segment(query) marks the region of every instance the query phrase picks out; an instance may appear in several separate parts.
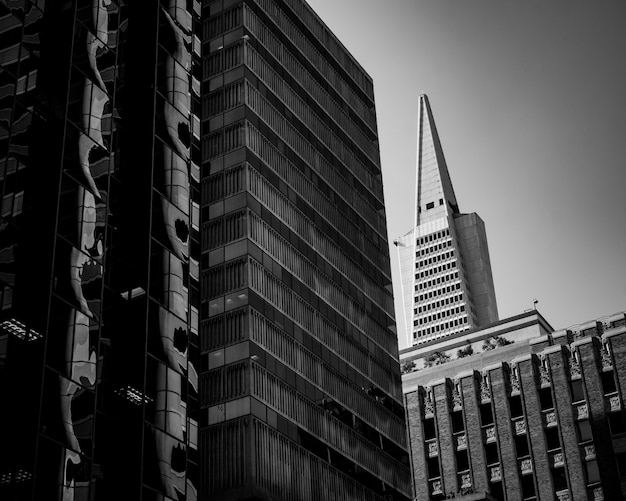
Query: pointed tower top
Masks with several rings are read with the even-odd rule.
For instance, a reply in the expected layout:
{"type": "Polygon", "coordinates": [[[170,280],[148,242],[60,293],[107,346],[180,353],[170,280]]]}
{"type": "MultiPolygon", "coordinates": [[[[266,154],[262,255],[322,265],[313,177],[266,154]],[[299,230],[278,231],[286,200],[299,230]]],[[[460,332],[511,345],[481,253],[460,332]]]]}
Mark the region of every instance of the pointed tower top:
{"type": "Polygon", "coordinates": [[[416,200],[416,221],[415,226],[446,216],[458,213],[458,206],[452,185],[438,134],[427,95],[423,93],[419,95],[417,153],[416,200]]]}

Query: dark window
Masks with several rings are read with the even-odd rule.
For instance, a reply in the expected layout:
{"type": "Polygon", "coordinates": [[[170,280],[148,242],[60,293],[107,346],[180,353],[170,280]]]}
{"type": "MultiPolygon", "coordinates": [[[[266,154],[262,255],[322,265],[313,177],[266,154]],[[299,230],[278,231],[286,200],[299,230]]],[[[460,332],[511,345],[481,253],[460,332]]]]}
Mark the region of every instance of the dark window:
{"type": "Polygon", "coordinates": [[[556,427],[552,427],[545,430],[546,441],[547,449],[550,450],[560,448],[560,442],[558,429],[556,427]]]}
{"type": "Polygon", "coordinates": [[[592,484],[600,481],[599,469],[598,466],[597,461],[593,460],[586,463],[587,481],[588,484],[592,484]]]}
{"type": "Polygon", "coordinates": [[[434,207],[434,202],[431,202],[427,204],[426,207],[427,210],[435,208],[434,207]]]}
{"type": "Polygon", "coordinates": [[[626,432],[626,425],[623,414],[620,410],[619,412],[610,413],[607,415],[611,432],[614,435],[624,433],[626,432]]]}
{"type": "Polygon", "coordinates": [[[431,478],[435,478],[440,476],[440,470],[438,457],[433,457],[435,458],[430,458],[427,460],[428,466],[428,477],[431,478]]]}
{"type": "Polygon", "coordinates": [[[572,401],[575,402],[579,401],[584,400],[583,384],[581,379],[572,380],[571,383],[572,401]]]}
{"type": "Polygon", "coordinates": [[[469,462],[468,455],[466,450],[461,450],[463,451],[457,451],[456,453],[456,457],[457,471],[461,472],[462,471],[469,470],[469,462]]]}
{"type": "Polygon", "coordinates": [[[443,199],[439,199],[439,204],[440,206],[444,204],[444,203],[443,199]]]}
{"type": "Polygon", "coordinates": [[[612,393],[617,391],[615,379],[613,371],[607,371],[601,373],[601,378],[604,394],[612,393]]]}
{"type": "Polygon", "coordinates": [[[518,458],[529,456],[529,450],[527,437],[525,435],[521,436],[516,436],[515,441],[516,449],[518,458]]]}
{"type": "Polygon", "coordinates": [[[485,445],[485,449],[486,457],[487,464],[493,464],[499,462],[499,458],[497,446],[498,445],[494,442],[485,445]]]}
{"type": "Polygon", "coordinates": [[[463,415],[461,411],[456,411],[452,413],[452,429],[453,433],[455,433],[463,431],[464,429],[463,415]]]}
{"type": "Polygon", "coordinates": [[[535,488],[533,475],[524,475],[521,479],[523,499],[527,499],[535,497],[535,488]]]}
{"type": "Polygon", "coordinates": [[[559,491],[562,490],[567,489],[567,480],[564,468],[556,468],[552,470],[552,474],[554,485],[555,491],[559,491]]]}
{"type": "Polygon", "coordinates": [[[430,418],[424,420],[424,436],[425,440],[436,438],[436,435],[434,419],[430,418]]]}
{"type": "Polygon", "coordinates": [[[620,477],[626,477],[626,453],[620,453],[615,455],[620,477]]]}
{"type": "Polygon", "coordinates": [[[511,417],[516,418],[514,417],[519,417],[523,416],[523,408],[522,404],[521,397],[520,395],[515,395],[510,398],[511,417]]]}
{"type": "Polygon", "coordinates": [[[490,403],[485,403],[487,404],[481,404],[480,406],[481,422],[483,426],[486,425],[493,424],[494,421],[493,416],[492,408],[490,403]]]}
{"type": "Polygon", "coordinates": [[[541,409],[544,410],[552,409],[554,406],[552,396],[551,388],[542,388],[540,391],[540,401],[541,409]]]}
{"type": "Polygon", "coordinates": [[[503,487],[501,481],[490,484],[492,485],[491,486],[491,492],[492,496],[499,500],[504,499],[505,499],[503,487]]]}
{"type": "Polygon", "coordinates": [[[593,437],[589,420],[577,421],[577,426],[579,437],[579,442],[584,442],[592,439],[593,437]]]}

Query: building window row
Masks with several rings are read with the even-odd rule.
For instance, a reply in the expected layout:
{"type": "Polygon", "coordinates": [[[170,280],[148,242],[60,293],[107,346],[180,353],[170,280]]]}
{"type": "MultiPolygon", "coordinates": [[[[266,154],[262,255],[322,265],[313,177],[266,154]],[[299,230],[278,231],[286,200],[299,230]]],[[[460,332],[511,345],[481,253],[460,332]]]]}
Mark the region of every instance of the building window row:
{"type": "MultiPolygon", "coordinates": [[[[416,252],[416,257],[426,256],[426,255],[440,251],[444,250],[449,247],[452,247],[452,239],[451,238],[434,245],[432,245],[423,249],[418,249],[416,252]]],[[[454,256],[454,249],[449,252],[450,256],[454,256]]]]}
{"type": "Polygon", "coordinates": [[[241,211],[230,213],[220,218],[211,219],[208,223],[203,224],[201,235],[202,243],[201,250],[205,251],[213,249],[242,238],[246,235],[246,209],[241,211]]]}
{"type": "MultiPolygon", "coordinates": [[[[342,257],[348,254],[315,225],[313,221],[306,216],[286,197],[255,169],[249,167],[248,172],[249,191],[266,207],[287,226],[305,242],[315,249],[340,271],[344,263],[342,257]]],[[[358,234],[343,234],[347,238],[352,237],[352,241],[356,247],[364,250],[371,249],[363,255],[370,258],[373,265],[379,270],[384,269],[384,260],[382,254],[374,252],[375,248],[368,243],[363,237],[362,232],[358,234]]],[[[363,271],[373,278],[371,271],[363,267],[363,271]]]]}
{"type": "MultiPolygon", "coordinates": [[[[415,314],[421,314],[425,312],[430,311],[437,308],[442,308],[449,304],[454,304],[461,300],[459,295],[454,297],[428,304],[427,306],[415,308],[414,311],[415,314]]],[[[456,306],[456,313],[465,312],[465,304],[460,304],[462,305],[456,306]]],[[[450,314],[446,314],[445,316],[450,316],[450,314]]],[[[450,309],[445,311],[451,311],[450,309]]],[[[451,309],[454,310],[455,308],[451,309]]]]}
{"type": "Polygon", "coordinates": [[[433,325],[424,329],[416,331],[414,337],[418,338],[426,336],[429,336],[440,333],[442,334],[445,333],[448,335],[458,332],[462,332],[470,327],[467,326],[468,320],[467,316],[463,317],[433,325]],[[455,329],[450,332],[444,332],[450,329],[455,329]],[[462,327],[464,328],[456,329],[457,327],[462,327]]]}
{"type": "Polygon", "coordinates": [[[298,0],[286,0],[286,3],[289,7],[303,22],[317,39],[329,52],[339,64],[361,88],[369,98],[373,96],[373,84],[371,80],[364,71],[345,49],[342,45],[306,3],[298,0]]]}
{"type": "Polygon", "coordinates": [[[244,190],[245,184],[246,168],[245,164],[241,164],[232,168],[202,179],[202,205],[204,206],[238,193],[244,190]]]}
{"type": "Polygon", "coordinates": [[[202,140],[202,156],[205,161],[215,157],[225,154],[244,145],[245,124],[241,122],[218,130],[206,136],[202,140]]]}
{"type": "MultiPolygon", "coordinates": [[[[261,93],[258,89],[246,82],[246,103],[282,140],[311,168],[315,170],[318,164],[324,160],[330,167],[334,162],[334,158],[328,158],[298,131],[296,127],[275,108],[261,93]]],[[[328,149],[337,160],[343,164],[353,177],[374,194],[376,169],[370,169],[364,165],[350,149],[338,141],[328,149]]]]}
{"type": "MultiPolygon", "coordinates": [[[[372,130],[376,130],[376,119],[373,109],[359,97],[352,87],[335,71],[314,47],[303,37],[299,40],[300,44],[294,42],[293,37],[297,34],[302,35],[299,31],[290,21],[284,18],[286,22],[281,27],[285,36],[291,40],[303,54],[309,62],[330,85],[334,89],[336,89],[338,95],[350,105],[356,113],[372,130]]],[[[291,72],[293,68],[288,62],[295,62],[299,55],[292,54],[280,41],[274,34],[249,7],[245,6],[244,24],[277,60],[291,72]]],[[[307,71],[303,76],[307,78],[316,78],[307,71]]],[[[303,70],[303,66],[299,65],[303,70]]]]}
{"type": "Polygon", "coordinates": [[[293,388],[257,364],[253,362],[251,373],[251,385],[252,395],[292,420],[299,426],[370,471],[376,472],[388,483],[396,482],[395,475],[402,475],[404,485],[409,483],[409,470],[404,468],[394,459],[330,413],[325,411],[322,407],[313,403],[293,388]]]}
{"type": "MultiPolygon", "coordinates": [[[[453,258],[455,254],[454,250],[450,250],[450,251],[435,255],[432,257],[420,261],[416,261],[416,268],[420,268],[448,259],[453,258]]],[[[451,245],[451,241],[450,242],[451,245]]]]}
{"type": "MultiPolygon", "coordinates": [[[[277,279],[271,272],[253,260],[250,260],[251,280],[251,288],[296,322],[309,331],[322,328],[322,326],[328,326],[333,330],[332,324],[316,309],[311,306],[284,284],[277,279]]],[[[366,318],[358,322],[362,332],[373,345],[377,345],[387,354],[393,358],[394,349],[397,350],[397,340],[391,331],[366,318]]],[[[336,339],[330,341],[326,339],[323,343],[327,346],[332,346],[336,339]]]]}
{"type": "Polygon", "coordinates": [[[0,216],[3,218],[14,217],[22,213],[24,193],[24,190],[16,193],[11,192],[3,196],[1,212],[0,216]]]}
{"type": "Polygon", "coordinates": [[[260,248],[266,252],[285,269],[338,312],[354,324],[366,328],[365,322],[377,323],[375,319],[371,317],[370,311],[362,307],[360,302],[352,298],[316,266],[315,266],[265,222],[257,216],[251,213],[250,237],[260,248]]]}
{"type": "MultiPolygon", "coordinates": [[[[304,122],[304,118],[313,115],[311,107],[272,67],[251,45],[246,45],[246,63],[252,70],[268,87],[283,102],[304,122]]],[[[375,165],[379,165],[379,154],[377,145],[363,132],[349,115],[315,80],[308,84],[310,88],[306,90],[316,103],[324,102],[328,105],[322,108],[330,119],[334,121],[339,129],[358,145],[362,151],[366,154],[375,165]]],[[[331,131],[331,124],[322,122],[318,117],[319,124],[316,131],[318,137],[326,131],[331,131]],[[319,125],[324,126],[320,130],[319,125]]]]}
{"type": "MultiPolygon", "coordinates": [[[[458,314],[459,308],[454,308],[432,315],[414,320],[414,325],[423,325],[435,322],[439,322],[447,317],[458,314]]],[[[431,328],[428,328],[426,334],[430,334],[436,332],[463,325],[468,323],[468,315],[464,315],[460,317],[446,322],[441,322],[431,328]]]]}
{"type": "MultiPolygon", "coordinates": [[[[418,296],[415,296],[415,303],[416,303],[440,296],[446,294],[448,294],[461,289],[461,285],[459,281],[457,283],[445,286],[438,289],[432,290],[418,296]]],[[[423,284],[419,284],[415,286],[415,290],[421,289],[423,284]]]]}
{"type": "Polygon", "coordinates": [[[220,88],[214,92],[203,96],[202,103],[202,109],[203,117],[209,118],[239,105],[243,104],[244,100],[243,87],[243,81],[238,81],[233,84],[226,86],[220,88]]]}
{"type": "MultiPolygon", "coordinates": [[[[335,400],[349,408],[357,408],[346,397],[351,391],[366,396],[361,390],[348,382],[338,372],[307,349],[295,341],[293,337],[287,334],[262,315],[255,310],[250,310],[251,339],[277,358],[314,384],[319,386],[335,400]],[[320,378],[319,371],[321,366],[324,374],[320,378]]],[[[401,391],[395,384],[391,372],[370,355],[357,351],[354,356],[362,359],[357,364],[353,358],[345,361],[364,375],[369,378],[386,392],[399,399],[401,391]]],[[[367,398],[368,405],[372,405],[371,401],[367,398]]]]}
{"type": "MultiPolygon", "coordinates": [[[[320,284],[315,281],[314,276],[325,277],[325,282],[330,285],[332,281],[314,265],[301,253],[266,222],[254,213],[250,213],[251,223],[250,238],[288,270],[320,295],[320,284]]],[[[384,311],[391,314],[393,310],[392,298],[378,285],[370,278],[362,272],[344,252],[333,253],[333,258],[327,260],[332,264],[352,283],[351,289],[357,289],[359,293],[363,293],[384,311]]],[[[337,289],[337,285],[333,284],[333,288],[337,289]]]]}
{"type": "MultiPolygon", "coordinates": [[[[345,360],[349,360],[354,349],[359,347],[361,335],[355,328],[354,340],[338,328],[332,323],[281,282],[273,275],[255,262],[252,262],[252,280],[253,288],[263,297],[291,318],[295,322],[313,334],[328,348],[338,352],[345,360]]],[[[392,335],[379,338],[379,344],[372,343],[371,350],[380,350],[379,356],[384,356],[383,352],[390,357],[393,351],[389,351],[395,341],[392,335]],[[381,343],[389,345],[385,350],[381,343]]]]}
{"type": "Polygon", "coordinates": [[[203,72],[203,80],[206,80],[243,63],[243,45],[240,41],[234,44],[217,50],[204,57],[202,66],[203,72]]]}
{"type": "Polygon", "coordinates": [[[223,11],[205,20],[203,24],[203,40],[208,41],[218,36],[222,35],[242,25],[242,5],[236,5],[235,7],[223,11]]]}
{"type": "MultiPolygon", "coordinates": [[[[426,288],[436,285],[454,280],[459,278],[459,273],[457,270],[456,272],[442,276],[438,277],[435,279],[422,282],[417,285],[420,285],[419,289],[426,288]]],[[[428,270],[416,273],[415,278],[418,280],[437,274],[452,268],[451,264],[449,263],[447,264],[450,265],[445,267],[441,266],[435,267],[428,270]]]]}
{"type": "MultiPolygon", "coordinates": [[[[442,299],[427,305],[419,307],[418,311],[415,311],[416,314],[433,309],[445,306],[463,300],[463,291],[458,294],[444,299],[442,299]]],[[[438,291],[431,291],[431,293],[421,294],[415,298],[420,302],[428,299],[433,297],[437,297],[439,294],[430,294],[433,292],[440,292],[438,291]]],[[[450,288],[447,292],[451,292],[454,288],[450,288]]]]}
{"type": "MultiPolygon", "coordinates": [[[[416,240],[416,245],[419,246],[426,245],[441,239],[447,239],[450,235],[450,230],[446,228],[446,229],[435,232],[421,237],[416,240]]],[[[437,246],[431,246],[427,249],[421,249],[422,251],[426,251],[430,252],[429,249],[443,249],[443,242],[441,248],[437,246]]],[[[447,245],[447,241],[451,241],[451,240],[447,240],[445,244],[450,247],[451,243],[447,245]]]]}
{"type": "Polygon", "coordinates": [[[237,309],[221,315],[215,316],[203,321],[200,327],[200,334],[201,348],[202,352],[212,351],[219,348],[242,341],[246,339],[249,331],[248,326],[248,314],[246,309],[237,309]]]}
{"type": "MultiPolygon", "coordinates": [[[[300,196],[316,210],[343,232],[345,228],[351,228],[354,226],[348,224],[350,217],[340,217],[340,213],[337,208],[316,184],[304,174],[292,163],[257,129],[248,122],[247,127],[247,146],[254,153],[279,176],[300,196]]],[[[335,170],[326,162],[322,160],[317,167],[317,172],[322,180],[328,181],[340,198],[358,214],[362,216],[363,220],[378,221],[371,224],[375,228],[384,228],[384,216],[359,193],[335,170]]],[[[382,259],[385,254],[378,244],[379,251],[374,253],[382,259]]],[[[357,227],[356,232],[360,235],[364,232],[357,227]]],[[[374,232],[368,240],[373,240],[374,232]]]]}
{"type": "MultiPolygon", "coordinates": [[[[252,423],[253,429],[252,438],[257,455],[254,459],[255,470],[254,477],[260,487],[275,496],[287,499],[341,499],[347,501],[376,501],[380,499],[371,489],[367,488],[324,460],[307,451],[284,435],[258,420],[253,418],[252,423]],[[301,472],[315,472],[315,481],[305,473],[301,482],[294,482],[294,471],[301,472]]],[[[238,457],[247,458],[248,452],[247,437],[233,443],[237,445],[240,451],[238,457]]],[[[222,474],[223,465],[215,466],[218,478],[225,478],[222,474]]],[[[207,445],[206,450],[213,449],[207,445]]],[[[231,487],[230,483],[223,488],[231,487]]]]}

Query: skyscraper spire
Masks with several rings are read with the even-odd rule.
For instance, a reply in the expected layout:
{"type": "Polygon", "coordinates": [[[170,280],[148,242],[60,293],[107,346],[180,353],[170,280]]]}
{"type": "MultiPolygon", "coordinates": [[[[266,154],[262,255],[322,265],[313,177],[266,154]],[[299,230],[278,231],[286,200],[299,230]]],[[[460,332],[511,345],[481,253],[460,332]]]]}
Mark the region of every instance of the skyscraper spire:
{"type": "Polygon", "coordinates": [[[414,227],[394,242],[398,249],[402,283],[403,313],[409,345],[428,342],[497,321],[498,315],[484,224],[476,213],[464,214],[460,213],[428,98],[425,94],[420,94],[418,104],[418,115],[415,212],[414,227]]]}
{"type": "Polygon", "coordinates": [[[416,210],[415,227],[442,217],[458,213],[458,206],[437,130],[428,98],[425,94],[419,95],[418,116],[416,191],[416,210]]]}

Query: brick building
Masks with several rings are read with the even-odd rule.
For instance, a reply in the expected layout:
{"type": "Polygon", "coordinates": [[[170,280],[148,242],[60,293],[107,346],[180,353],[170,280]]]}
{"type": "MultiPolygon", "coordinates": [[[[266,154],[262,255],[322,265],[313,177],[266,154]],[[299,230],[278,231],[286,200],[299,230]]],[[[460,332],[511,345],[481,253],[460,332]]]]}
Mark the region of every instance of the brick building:
{"type": "Polygon", "coordinates": [[[573,327],[553,331],[537,311],[532,311],[473,331],[472,340],[481,339],[486,350],[478,352],[461,337],[450,343],[434,357],[424,349],[416,347],[401,351],[401,361],[404,365],[403,386],[407,414],[415,494],[421,500],[459,496],[464,499],[484,499],[483,492],[500,501],[578,501],[623,500],[626,493],[626,422],[624,418],[623,394],[626,389],[626,316],[623,312],[573,327]],[[410,362],[431,360],[420,368],[410,362]]]}

